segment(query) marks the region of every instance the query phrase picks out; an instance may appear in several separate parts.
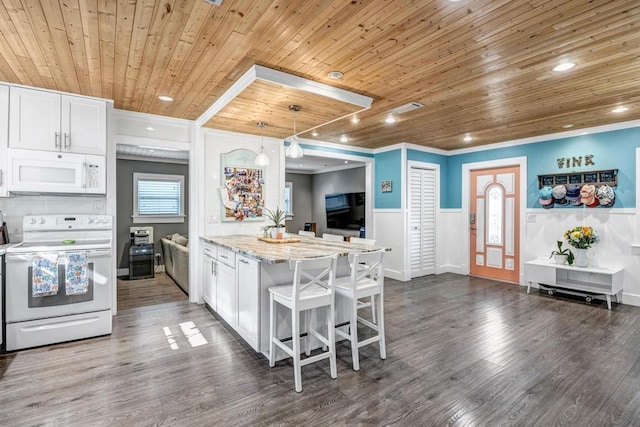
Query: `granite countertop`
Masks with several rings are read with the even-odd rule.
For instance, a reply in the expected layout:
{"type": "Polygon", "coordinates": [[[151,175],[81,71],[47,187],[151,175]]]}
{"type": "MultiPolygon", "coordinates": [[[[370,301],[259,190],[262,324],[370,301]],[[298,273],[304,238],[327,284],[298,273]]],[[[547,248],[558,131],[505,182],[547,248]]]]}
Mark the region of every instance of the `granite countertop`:
{"type": "Polygon", "coordinates": [[[312,258],[337,254],[345,256],[353,252],[369,252],[381,249],[391,250],[380,246],[341,242],[328,241],[324,239],[301,236],[291,236],[301,241],[297,243],[270,243],[258,240],[257,235],[229,235],[225,236],[202,236],[201,240],[221,246],[234,252],[248,256],[267,263],[278,263],[287,262],[292,258],[312,258]]]}

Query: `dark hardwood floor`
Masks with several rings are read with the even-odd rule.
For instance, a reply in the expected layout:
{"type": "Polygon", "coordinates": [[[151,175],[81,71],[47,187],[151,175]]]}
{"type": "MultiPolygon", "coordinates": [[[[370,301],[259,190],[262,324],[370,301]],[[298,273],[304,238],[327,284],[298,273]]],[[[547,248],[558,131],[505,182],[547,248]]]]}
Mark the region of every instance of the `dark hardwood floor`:
{"type": "Polygon", "coordinates": [[[134,308],[180,301],[187,301],[188,297],[174,281],[169,276],[164,273],[155,273],[155,277],[150,279],[127,280],[117,279],[118,310],[122,310],[134,308]]]}
{"type": "Polygon", "coordinates": [[[387,360],[379,360],[376,345],[361,348],[361,371],[351,371],[349,346],[338,343],[338,379],[331,380],[327,361],[303,367],[303,392],[295,393],[291,362],[279,362],[274,369],[203,307],[184,301],[122,309],[114,319],[113,335],[13,353],[0,356],[0,426],[41,425],[180,425],[390,425],[566,425],[575,426],[640,425],[640,308],[615,304],[610,312],[603,303],[592,304],[537,294],[527,295],[524,287],[471,277],[445,274],[421,278],[405,283],[387,279],[385,290],[387,345],[387,360]]]}

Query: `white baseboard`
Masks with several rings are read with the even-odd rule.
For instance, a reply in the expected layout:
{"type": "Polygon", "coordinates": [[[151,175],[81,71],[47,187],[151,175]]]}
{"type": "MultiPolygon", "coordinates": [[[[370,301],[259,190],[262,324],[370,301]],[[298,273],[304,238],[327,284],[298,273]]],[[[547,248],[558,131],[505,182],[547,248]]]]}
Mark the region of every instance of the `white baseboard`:
{"type": "Polygon", "coordinates": [[[385,269],[384,273],[386,278],[387,277],[388,277],[395,280],[402,281],[408,281],[408,280],[402,272],[395,270],[385,269]]]}
{"type": "Polygon", "coordinates": [[[622,298],[622,304],[624,304],[634,306],[640,306],[640,295],[634,294],[624,293],[623,291],[622,298]]]}
{"type": "Polygon", "coordinates": [[[461,266],[457,265],[445,264],[446,265],[441,265],[438,269],[438,274],[447,273],[453,273],[457,274],[466,275],[461,266]]]}

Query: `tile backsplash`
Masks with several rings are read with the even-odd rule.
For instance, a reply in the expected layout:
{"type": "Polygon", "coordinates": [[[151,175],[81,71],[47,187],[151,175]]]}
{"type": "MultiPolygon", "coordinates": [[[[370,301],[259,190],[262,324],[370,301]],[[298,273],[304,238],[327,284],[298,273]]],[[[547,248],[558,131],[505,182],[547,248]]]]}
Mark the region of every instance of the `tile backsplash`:
{"type": "Polygon", "coordinates": [[[23,232],[22,224],[24,215],[70,214],[106,214],[106,197],[58,196],[48,196],[34,195],[32,196],[17,196],[9,198],[0,198],[0,210],[4,216],[3,220],[7,223],[10,242],[22,242],[23,232]]]}

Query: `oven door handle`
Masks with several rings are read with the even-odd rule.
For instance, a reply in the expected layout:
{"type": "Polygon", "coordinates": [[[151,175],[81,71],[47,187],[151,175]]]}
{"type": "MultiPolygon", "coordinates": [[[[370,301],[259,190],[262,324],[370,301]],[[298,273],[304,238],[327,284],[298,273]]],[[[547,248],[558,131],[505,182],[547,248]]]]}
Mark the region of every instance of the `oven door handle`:
{"type": "MultiPolygon", "coordinates": [[[[18,253],[14,254],[8,253],[5,254],[5,263],[32,261],[33,256],[45,252],[35,252],[33,253],[18,253]]],[[[106,257],[111,255],[111,249],[89,249],[84,251],[77,251],[80,252],[86,252],[88,258],[106,257]]],[[[67,252],[58,252],[58,254],[63,256],[67,254],[67,252]]],[[[55,252],[46,252],[49,253],[57,253],[55,252]]]]}

